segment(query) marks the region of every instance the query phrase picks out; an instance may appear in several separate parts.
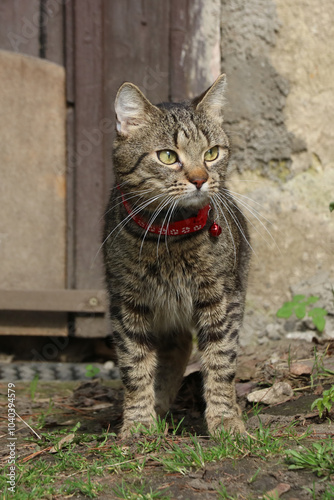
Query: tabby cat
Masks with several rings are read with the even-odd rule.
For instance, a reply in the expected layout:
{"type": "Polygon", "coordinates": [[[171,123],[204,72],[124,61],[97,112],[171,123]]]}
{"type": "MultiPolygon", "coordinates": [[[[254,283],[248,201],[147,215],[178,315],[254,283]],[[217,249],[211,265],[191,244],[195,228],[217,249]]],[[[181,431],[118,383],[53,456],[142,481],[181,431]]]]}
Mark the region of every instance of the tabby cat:
{"type": "Polygon", "coordinates": [[[115,102],[117,133],[113,151],[113,158],[116,180],[105,217],[104,254],[113,335],[116,345],[121,376],[125,389],[124,414],[121,435],[126,437],[135,424],[151,425],[156,415],[167,412],[180,386],[192,349],[192,332],[196,332],[202,363],[206,408],[205,415],[209,433],[216,433],[223,426],[233,432],[245,430],[237,403],[234,384],[239,330],[243,315],[249,259],[249,238],[244,217],[225,186],[230,151],[228,139],[223,129],[225,75],[221,75],[209,89],[193,101],[153,105],[134,84],[124,83],[118,91],[115,102]]]}

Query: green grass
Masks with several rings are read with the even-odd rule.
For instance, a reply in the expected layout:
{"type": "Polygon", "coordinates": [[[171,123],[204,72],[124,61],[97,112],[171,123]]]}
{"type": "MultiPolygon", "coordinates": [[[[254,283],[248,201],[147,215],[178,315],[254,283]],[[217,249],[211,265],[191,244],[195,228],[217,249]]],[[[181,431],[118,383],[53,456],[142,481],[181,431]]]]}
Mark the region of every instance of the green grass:
{"type": "Polygon", "coordinates": [[[182,426],[184,418],[179,421],[179,423],[175,422],[172,415],[170,415],[170,419],[171,423],[168,423],[169,415],[168,413],[163,419],[158,414],[157,418],[153,418],[153,423],[150,427],[146,427],[141,424],[139,424],[132,429],[131,434],[135,435],[139,433],[144,436],[158,436],[170,434],[174,436],[178,434],[184,435],[185,431],[182,430],[182,426]]]}
{"type": "Polygon", "coordinates": [[[304,488],[307,492],[311,494],[311,496],[312,500],[333,500],[334,496],[334,485],[329,484],[325,486],[323,493],[322,492],[320,497],[318,492],[316,491],[315,484],[313,484],[313,488],[304,488]]]}
{"type": "MultiPolygon", "coordinates": [[[[16,470],[17,474],[17,483],[15,493],[8,492],[5,478],[1,475],[3,486],[2,490],[4,494],[8,493],[8,498],[16,500],[32,500],[36,498],[46,498],[51,495],[82,493],[91,498],[96,498],[102,489],[97,481],[92,481],[90,472],[85,470],[79,478],[69,478],[63,473],[69,471],[73,474],[75,470],[79,471],[84,470],[79,459],[73,457],[69,460],[64,460],[61,456],[55,464],[48,463],[45,459],[39,459],[28,465],[18,465],[16,470]],[[54,484],[56,479],[63,479],[61,487],[54,484]]],[[[95,475],[97,471],[92,470],[91,473],[95,475]]]]}
{"type": "Polygon", "coordinates": [[[328,477],[334,474],[334,440],[331,438],[319,442],[313,443],[309,449],[302,445],[302,451],[291,450],[287,450],[286,454],[286,458],[289,464],[289,469],[307,469],[314,473],[320,477],[328,477]]]}
{"type": "Polygon", "coordinates": [[[311,406],[311,410],[313,410],[316,406],[317,408],[319,413],[319,417],[322,418],[323,414],[328,417],[328,413],[331,411],[334,404],[334,385],[332,385],[328,390],[324,390],[321,398],[317,398],[312,404],[311,406]]]}
{"type": "MultiPolygon", "coordinates": [[[[178,425],[170,418],[170,424],[164,419],[158,419],[150,429],[136,428],[131,439],[124,441],[117,440],[114,433],[104,432],[100,435],[81,432],[80,422],[74,426],[54,431],[39,431],[40,440],[30,437],[25,440],[35,444],[35,451],[41,450],[58,445],[59,450],[52,454],[47,450],[39,457],[33,458],[25,463],[17,462],[16,490],[14,494],[8,492],[5,475],[0,476],[0,484],[4,493],[4,498],[19,499],[49,498],[53,495],[66,496],[81,494],[88,498],[98,498],[103,490],[101,478],[112,478],[115,498],[134,499],[169,499],[168,491],[152,490],[141,477],[153,468],[155,472],[186,475],[193,471],[204,470],[209,463],[220,463],[225,460],[235,460],[247,457],[256,457],[264,462],[270,457],[278,457],[282,459],[289,454],[289,467],[302,468],[311,468],[312,472],[319,473],[324,470],[327,476],[333,472],[333,443],[325,441],[327,448],[319,449],[320,443],[315,443],[310,450],[304,447],[302,452],[285,452],[289,442],[295,446],[300,444],[309,434],[298,435],[293,426],[272,429],[263,427],[260,420],[257,428],[253,435],[248,434],[234,436],[222,429],[219,435],[209,438],[189,434],[182,430],[181,421],[178,425]],[[307,462],[304,448],[317,457],[307,462]],[[125,484],[124,477],[129,479],[125,484]],[[68,441],[63,439],[69,436],[68,441]]],[[[217,498],[232,499],[222,483],[216,491],[217,498]]],[[[256,480],[258,471],[249,481],[249,485],[256,480]]],[[[109,480],[103,484],[110,484],[109,480]]]]}
{"type": "Polygon", "coordinates": [[[153,491],[151,487],[150,488],[144,480],[140,485],[135,484],[127,485],[123,479],[122,483],[113,489],[113,491],[116,496],[116,498],[130,500],[151,500],[155,499],[164,500],[170,500],[171,496],[166,496],[163,491],[153,491]]]}
{"type": "Polygon", "coordinates": [[[227,459],[236,459],[247,456],[257,457],[264,460],[270,456],[280,455],[284,452],[286,445],[286,440],[289,439],[298,442],[305,438],[306,434],[302,436],[298,436],[294,430],[292,425],[283,431],[279,430],[274,431],[270,428],[264,428],[259,419],[259,426],[254,435],[231,435],[228,431],[222,430],[220,434],[212,438],[213,444],[205,444],[196,436],[190,436],[187,440],[180,444],[174,442],[170,443],[164,454],[156,459],[163,466],[166,471],[174,473],[186,474],[193,470],[204,468],[207,463],[218,462],[227,459]]]}
{"type": "Polygon", "coordinates": [[[227,492],[226,487],[221,483],[220,482],[220,486],[218,490],[217,491],[217,498],[223,500],[235,500],[235,497],[230,496],[227,492]]]}

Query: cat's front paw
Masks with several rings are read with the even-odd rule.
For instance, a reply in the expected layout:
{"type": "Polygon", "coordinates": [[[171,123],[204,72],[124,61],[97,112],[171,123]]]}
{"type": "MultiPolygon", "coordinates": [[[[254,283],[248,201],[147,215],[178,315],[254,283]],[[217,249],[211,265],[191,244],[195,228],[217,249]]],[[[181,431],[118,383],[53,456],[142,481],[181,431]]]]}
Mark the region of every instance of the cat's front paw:
{"type": "Polygon", "coordinates": [[[211,435],[215,435],[219,434],[222,430],[222,428],[227,431],[228,431],[232,434],[245,434],[246,432],[245,426],[241,418],[237,415],[229,418],[214,417],[216,418],[207,418],[207,423],[209,432],[211,435]]]}

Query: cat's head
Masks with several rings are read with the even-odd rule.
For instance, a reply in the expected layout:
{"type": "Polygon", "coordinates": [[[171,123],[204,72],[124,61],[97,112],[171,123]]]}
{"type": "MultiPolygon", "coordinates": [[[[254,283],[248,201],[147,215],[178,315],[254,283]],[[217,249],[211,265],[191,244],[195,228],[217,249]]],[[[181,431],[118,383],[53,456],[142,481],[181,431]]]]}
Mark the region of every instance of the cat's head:
{"type": "Polygon", "coordinates": [[[152,209],[165,200],[172,202],[177,201],[179,207],[191,207],[198,208],[208,203],[210,196],[214,195],[225,180],[229,154],[229,141],[222,127],[223,119],[224,91],[226,84],[225,75],[221,75],[209,89],[192,101],[179,104],[165,103],[153,106],[136,86],[130,83],[124,83],[118,91],[115,102],[117,133],[113,153],[113,157],[117,180],[125,192],[139,190],[146,199],[152,198],[152,209]]]}

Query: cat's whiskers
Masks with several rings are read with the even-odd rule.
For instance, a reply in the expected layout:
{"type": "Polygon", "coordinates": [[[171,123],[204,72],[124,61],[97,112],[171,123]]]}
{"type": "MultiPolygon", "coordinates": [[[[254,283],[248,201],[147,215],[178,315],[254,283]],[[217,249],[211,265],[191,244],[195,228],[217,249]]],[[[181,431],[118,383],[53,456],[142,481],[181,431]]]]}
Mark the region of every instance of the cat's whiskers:
{"type": "MultiPolygon", "coordinates": [[[[142,239],[141,246],[140,245],[139,260],[141,257],[142,250],[144,242],[144,241],[148,232],[154,221],[165,207],[169,204],[173,197],[169,196],[168,197],[168,198],[164,200],[161,201],[149,220],[148,223],[146,230],[142,239]]],[[[165,224],[162,224],[162,229],[164,225],[165,224]]],[[[161,234],[162,233],[160,233],[159,238],[161,234]]]]}
{"type": "Polygon", "coordinates": [[[127,202],[132,199],[138,197],[139,201],[144,195],[149,193],[153,191],[155,189],[153,188],[143,191],[139,191],[137,192],[133,191],[125,194],[123,193],[120,195],[116,197],[114,201],[121,199],[121,201],[117,203],[116,203],[106,211],[104,215],[100,218],[99,222],[111,211],[119,205],[123,203],[123,199],[127,202]],[[132,194],[135,193],[137,194],[132,194]],[[133,196],[128,196],[131,195],[133,196]]]}
{"type": "MultiPolygon", "coordinates": [[[[157,201],[161,198],[165,196],[164,192],[159,194],[160,195],[156,195],[149,199],[144,199],[144,200],[139,206],[137,205],[132,206],[131,213],[122,220],[119,225],[123,224],[119,232],[124,229],[126,225],[133,217],[134,216],[138,215],[141,211],[145,210],[148,206],[157,201]]],[[[112,232],[118,227],[116,226],[114,230],[112,232]]]]}
{"type": "MultiPolygon", "coordinates": [[[[254,229],[269,246],[270,246],[270,243],[265,237],[259,230],[256,226],[250,219],[247,215],[243,214],[246,219],[249,223],[254,229]]],[[[234,206],[239,212],[240,210],[237,204],[232,202],[234,201],[231,199],[229,199],[229,201],[233,207],[234,206]]],[[[237,201],[240,203],[240,200],[237,201]]],[[[256,252],[253,253],[256,255],[256,252]]]]}
{"type": "MultiPolygon", "coordinates": [[[[173,204],[171,204],[168,209],[163,220],[162,225],[161,227],[164,228],[166,219],[167,218],[170,211],[172,210],[173,204]]],[[[157,242],[157,261],[158,259],[158,253],[159,245],[162,234],[162,232],[160,232],[157,242]]],[[[175,198],[173,196],[169,196],[169,200],[171,201],[175,198]]],[[[167,224],[166,230],[166,234],[169,226],[167,224]]],[[[167,238],[167,234],[166,235],[165,233],[165,242],[167,238]]],[[[168,251],[168,246],[167,249],[168,251]]]]}
{"type": "Polygon", "coordinates": [[[137,206],[134,210],[118,223],[114,229],[109,233],[100,246],[93,260],[92,264],[94,263],[97,257],[97,256],[105,244],[116,230],[117,229],[121,226],[121,228],[118,232],[114,240],[115,241],[117,236],[124,228],[127,223],[131,220],[132,220],[133,215],[137,215],[139,213],[152,203],[156,201],[160,198],[166,195],[164,194],[160,194],[142,202],[141,205],[137,206]]]}
{"type": "MultiPolygon", "coordinates": [[[[227,194],[231,194],[235,197],[246,199],[257,205],[261,208],[264,209],[265,207],[261,204],[248,196],[242,194],[231,190],[232,189],[222,188],[222,191],[226,192],[227,194]]],[[[254,209],[253,210],[257,212],[256,213],[264,219],[270,224],[273,225],[273,223],[259,212],[254,209]]]]}
{"type": "Polygon", "coordinates": [[[220,217],[219,213],[220,211],[223,216],[224,220],[229,232],[233,246],[234,250],[234,261],[236,265],[236,248],[234,238],[229,224],[223,211],[219,205],[218,203],[217,205],[214,198],[216,193],[214,195],[210,197],[210,201],[211,201],[214,207],[218,218],[218,222],[220,222],[220,217]]]}
{"type": "MultiPolygon", "coordinates": [[[[232,194],[238,203],[254,216],[254,217],[264,229],[280,253],[281,253],[280,249],[276,241],[268,229],[260,219],[261,216],[269,224],[273,225],[273,223],[254,208],[248,203],[242,200],[241,197],[251,201],[263,208],[261,204],[250,198],[249,197],[227,189],[222,189],[227,193],[227,197],[232,194]]],[[[247,220],[267,244],[270,246],[271,244],[263,234],[258,229],[255,225],[245,213],[243,213],[247,220]]],[[[237,210],[241,211],[237,204],[233,202],[232,196],[230,196],[230,200],[233,205],[237,210]]]]}
{"type": "MultiPolygon", "coordinates": [[[[173,213],[176,209],[177,205],[179,201],[178,199],[175,199],[174,202],[171,207],[170,214],[167,221],[166,233],[167,233],[172,216],[173,216],[173,213]]],[[[169,251],[168,248],[167,238],[167,234],[166,234],[165,238],[165,242],[166,250],[169,251]]],[[[167,217],[168,213],[168,211],[166,215],[167,217]]]]}
{"type": "Polygon", "coordinates": [[[225,197],[223,193],[219,192],[215,194],[217,195],[216,196],[224,206],[225,208],[229,213],[236,225],[244,239],[247,244],[255,255],[257,256],[256,252],[255,251],[248,240],[245,234],[241,225],[231,209],[229,208],[228,204],[229,200],[225,197]]]}

